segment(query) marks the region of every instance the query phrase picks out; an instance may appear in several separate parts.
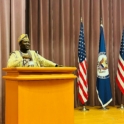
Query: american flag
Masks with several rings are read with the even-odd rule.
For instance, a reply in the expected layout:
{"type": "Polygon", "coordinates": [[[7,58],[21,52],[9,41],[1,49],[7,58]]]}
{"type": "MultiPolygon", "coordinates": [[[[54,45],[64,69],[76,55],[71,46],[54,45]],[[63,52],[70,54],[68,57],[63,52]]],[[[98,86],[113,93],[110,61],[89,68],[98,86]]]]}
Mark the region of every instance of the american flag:
{"type": "Polygon", "coordinates": [[[116,78],[116,82],[119,88],[124,95],[124,31],[123,29],[122,37],[121,46],[120,47],[120,51],[118,63],[118,66],[116,78]]]}
{"type": "Polygon", "coordinates": [[[86,54],[85,45],[84,36],[83,25],[81,21],[80,30],[79,38],[78,51],[78,59],[79,63],[78,72],[78,81],[77,79],[79,90],[78,97],[82,104],[83,104],[87,101],[88,97],[88,90],[87,75],[87,65],[86,54]]]}

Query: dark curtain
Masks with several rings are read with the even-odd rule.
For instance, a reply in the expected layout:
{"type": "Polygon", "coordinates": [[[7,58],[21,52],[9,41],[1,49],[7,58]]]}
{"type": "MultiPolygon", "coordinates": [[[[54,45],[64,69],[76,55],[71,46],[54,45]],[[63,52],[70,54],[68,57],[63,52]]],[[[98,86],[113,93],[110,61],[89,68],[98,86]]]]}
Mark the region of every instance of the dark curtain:
{"type": "MultiPolygon", "coordinates": [[[[99,44],[100,24],[100,18],[102,18],[104,29],[107,56],[108,60],[113,100],[110,104],[112,106],[121,104],[121,93],[116,84],[115,80],[117,69],[117,65],[121,40],[122,36],[122,31],[124,24],[124,18],[123,14],[124,10],[124,0],[63,0],[0,0],[0,51],[0,61],[1,59],[0,68],[1,68],[0,77],[0,124],[4,124],[4,113],[5,104],[4,99],[5,95],[4,90],[4,82],[1,77],[6,74],[2,70],[2,68],[6,67],[7,61],[9,57],[10,52],[19,49],[19,46],[17,40],[20,34],[24,33],[28,33],[31,43],[31,49],[37,50],[43,57],[50,60],[62,65],[67,66],[74,66],[78,67],[78,47],[80,24],[80,18],[83,18],[84,31],[84,35],[86,46],[86,50],[88,65],[88,83],[89,97],[87,105],[92,106],[100,105],[97,97],[96,90],[96,84],[97,64],[99,44]]],[[[75,79],[74,99],[75,105],[74,107],[81,105],[77,97],[78,92],[78,88],[75,79]]]]}

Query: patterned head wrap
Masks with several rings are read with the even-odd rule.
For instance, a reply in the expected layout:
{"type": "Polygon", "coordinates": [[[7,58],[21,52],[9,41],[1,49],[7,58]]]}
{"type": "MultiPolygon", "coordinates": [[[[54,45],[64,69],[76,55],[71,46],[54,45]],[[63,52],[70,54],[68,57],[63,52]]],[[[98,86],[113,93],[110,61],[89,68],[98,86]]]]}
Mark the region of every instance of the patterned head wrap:
{"type": "Polygon", "coordinates": [[[18,43],[23,40],[24,41],[29,41],[28,35],[26,34],[21,34],[18,39],[18,43]]]}

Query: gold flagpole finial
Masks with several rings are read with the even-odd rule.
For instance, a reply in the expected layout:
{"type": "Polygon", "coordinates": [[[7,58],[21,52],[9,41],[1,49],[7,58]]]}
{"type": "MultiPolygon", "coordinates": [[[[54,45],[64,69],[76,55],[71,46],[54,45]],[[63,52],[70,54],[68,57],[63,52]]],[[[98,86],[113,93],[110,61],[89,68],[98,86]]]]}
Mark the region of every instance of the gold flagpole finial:
{"type": "Polygon", "coordinates": [[[81,18],[81,23],[82,21],[82,16],[81,18]]]}

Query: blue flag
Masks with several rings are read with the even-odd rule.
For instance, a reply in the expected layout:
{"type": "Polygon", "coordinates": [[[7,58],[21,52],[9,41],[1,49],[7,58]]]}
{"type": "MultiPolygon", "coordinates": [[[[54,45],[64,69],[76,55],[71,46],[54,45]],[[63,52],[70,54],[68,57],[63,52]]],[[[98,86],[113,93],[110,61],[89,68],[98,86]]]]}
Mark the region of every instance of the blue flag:
{"type": "Polygon", "coordinates": [[[106,53],[105,42],[104,36],[103,25],[101,25],[100,28],[100,36],[99,51],[98,59],[97,70],[97,78],[96,89],[98,96],[98,98],[102,106],[103,107],[107,106],[112,100],[112,96],[111,89],[110,80],[108,66],[106,53]]]}

